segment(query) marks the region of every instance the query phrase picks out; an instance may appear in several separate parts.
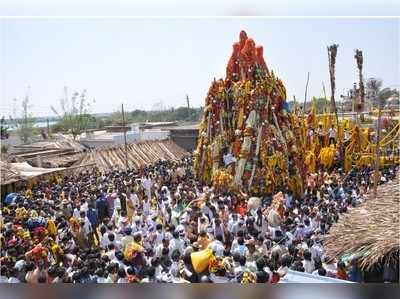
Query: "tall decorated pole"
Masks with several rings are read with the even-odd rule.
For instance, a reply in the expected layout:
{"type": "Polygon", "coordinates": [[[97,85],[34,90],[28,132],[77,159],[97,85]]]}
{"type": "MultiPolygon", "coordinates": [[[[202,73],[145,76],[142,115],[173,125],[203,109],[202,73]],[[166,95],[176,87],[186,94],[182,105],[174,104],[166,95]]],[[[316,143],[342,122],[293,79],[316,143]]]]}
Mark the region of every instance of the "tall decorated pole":
{"type": "Polygon", "coordinates": [[[335,91],[336,87],[335,82],[335,68],[336,62],[337,50],[339,46],[338,44],[332,44],[332,45],[328,47],[328,51],[329,71],[330,76],[331,94],[331,105],[330,112],[335,114],[337,131],[337,140],[339,141],[339,145],[341,158],[342,161],[343,154],[343,150],[342,139],[340,135],[339,137],[339,122],[336,104],[335,97],[335,91]]]}
{"type": "Polygon", "coordinates": [[[335,82],[335,69],[337,52],[338,46],[337,44],[334,44],[328,47],[329,74],[330,74],[331,95],[331,107],[330,112],[336,114],[336,119],[337,117],[337,111],[335,99],[335,91],[336,87],[335,82]]]}
{"type": "Polygon", "coordinates": [[[363,69],[363,54],[361,50],[356,49],[354,58],[356,59],[359,77],[359,101],[357,104],[357,111],[361,113],[360,118],[363,122],[364,121],[364,117],[363,112],[365,105],[365,89],[364,84],[362,71],[363,69]]]}

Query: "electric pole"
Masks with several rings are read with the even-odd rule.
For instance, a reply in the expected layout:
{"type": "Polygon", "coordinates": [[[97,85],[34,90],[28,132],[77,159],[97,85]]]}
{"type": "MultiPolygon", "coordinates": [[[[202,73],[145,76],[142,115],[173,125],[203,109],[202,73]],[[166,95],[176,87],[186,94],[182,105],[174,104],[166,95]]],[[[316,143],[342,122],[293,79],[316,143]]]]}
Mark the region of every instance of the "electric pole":
{"type": "Polygon", "coordinates": [[[310,72],[308,72],[307,75],[307,80],[305,90],[305,95],[304,99],[303,112],[304,113],[306,112],[306,108],[307,96],[308,86],[309,82],[310,72]]]}
{"type": "Polygon", "coordinates": [[[46,119],[47,125],[47,138],[51,137],[50,136],[50,132],[49,119],[48,118],[46,119]]]}
{"type": "Polygon", "coordinates": [[[323,113],[326,113],[326,104],[327,100],[325,86],[323,81],[322,80],[322,85],[324,97],[325,100],[324,105],[323,113]]]}
{"type": "Polygon", "coordinates": [[[190,96],[186,95],[187,108],[188,114],[188,120],[190,120],[190,106],[189,97],[190,96]]]}
{"type": "Polygon", "coordinates": [[[125,166],[127,170],[128,168],[128,162],[127,147],[126,130],[125,115],[124,111],[124,107],[123,103],[121,108],[122,112],[123,128],[124,136],[124,140],[125,156],[125,166]]]}

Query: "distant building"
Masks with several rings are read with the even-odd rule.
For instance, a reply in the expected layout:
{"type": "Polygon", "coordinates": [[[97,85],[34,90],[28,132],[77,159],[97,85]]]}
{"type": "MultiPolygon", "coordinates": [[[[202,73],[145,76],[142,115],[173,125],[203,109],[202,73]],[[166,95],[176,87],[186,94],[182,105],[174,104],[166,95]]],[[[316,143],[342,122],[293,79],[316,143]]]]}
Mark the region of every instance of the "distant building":
{"type": "Polygon", "coordinates": [[[133,123],[126,126],[118,125],[105,127],[106,130],[99,131],[91,130],[86,131],[80,139],[80,142],[89,148],[103,148],[112,147],[117,145],[124,144],[124,132],[126,132],[126,139],[127,143],[132,143],[144,141],[166,140],[170,138],[171,131],[175,128],[180,128],[177,122],[148,122],[144,123],[133,123]]]}
{"type": "MultiPolygon", "coordinates": [[[[84,133],[81,137],[79,141],[84,145],[89,148],[103,148],[110,147],[124,143],[124,133],[118,130],[122,129],[118,128],[120,129],[110,130],[111,129],[99,131],[89,130],[84,133]]],[[[140,140],[140,133],[130,130],[126,132],[126,139],[128,143],[136,142],[140,140]]]]}
{"type": "Polygon", "coordinates": [[[183,148],[188,151],[192,151],[196,149],[197,139],[199,131],[199,124],[193,124],[191,125],[182,126],[178,126],[175,128],[170,128],[170,137],[172,141],[182,148],[183,148]]]}
{"type": "Polygon", "coordinates": [[[152,129],[149,129],[145,130],[140,130],[140,141],[144,141],[163,140],[168,139],[170,135],[170,131],[168,130],[152,129]]]}
{"type": "Polygon", "coordinates": [[[400,109],[400,103],[399,96],[395,95],[396,96],[393,96],[388,99],[384,108],[387,109],[392,110],[396,110],[400,109]]]}

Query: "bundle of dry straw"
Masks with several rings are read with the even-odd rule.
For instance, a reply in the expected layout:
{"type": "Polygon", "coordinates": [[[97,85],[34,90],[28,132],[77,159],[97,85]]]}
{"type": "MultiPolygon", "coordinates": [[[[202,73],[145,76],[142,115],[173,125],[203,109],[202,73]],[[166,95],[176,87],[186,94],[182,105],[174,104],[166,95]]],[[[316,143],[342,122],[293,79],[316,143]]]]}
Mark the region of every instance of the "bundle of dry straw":
{"type": "Polygon", "coordinates": [[[368,196],[368,200],[348,213],[342,215],[339,221],[331,228],[330,233],[325,239],[324,244],[328,255],[340,258],[344,255],[353,255],[358,257],[361,269],[366,270],[383,262],[391,263],[399,259],[400,245],[399,207],[400,195],[400,177],[398,174],[396,179],[378,187],[378,197],[375,199],[372,191],[368,196]]]}

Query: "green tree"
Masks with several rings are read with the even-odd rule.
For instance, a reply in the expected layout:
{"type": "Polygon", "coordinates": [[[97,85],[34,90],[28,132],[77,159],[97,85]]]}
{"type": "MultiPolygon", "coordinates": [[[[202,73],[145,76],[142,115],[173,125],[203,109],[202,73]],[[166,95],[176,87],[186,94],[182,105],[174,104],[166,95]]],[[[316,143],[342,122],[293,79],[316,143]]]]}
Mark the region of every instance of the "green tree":
{"type": "Polygon", "coordinates": [[[37,128],[35,128],[35,120],[29,110],[31,107],[29,103],[29,98],[27,95],[21,103],[22,109],[20,113],[20,117],[17,116],[17,109],[16,107],[17,99],[14,99],[14,107],[13,112],[14,116],[10,116],[10,119],[13,123],[16,128],[16,131],[21,140],[24,144],[31,140],[33,136],[37,134],[37,128]]]}
{"type": "MultiPolygon", "coordinates": [[[[368,93],[368,96],[372,104],[373,107],[378,106],[379,101],[378,96],[378,94],[382,87],[383,83],[383,81],[379,78],[370,78],[368,79],[367,80],[366,85],[368,93]]],[[[382,103],[382,105],[383,107],[385,103],[382,103]]]]}
{"type": "Polygon", "coordinates": [[[7,154],[9,146],[5,144],[2,144],[0,148],[0,154],[7,154]]]}
{"type": "Polygon", "coordinates": [[[68,91],[66,87],[64,88],[65,96],[60,102],[61,110],[57,110],[54,106],[51,106],[52,111],[60,118],[60,120],[57,125],[62,130],[67,132],[72,135],[74,140],[83,132],[88,129],[92,121],[89,112],[93,101],[88,100],[86,96],[86,90],[84,90],[80,93],[76,92],[73,93],[71,98],[68,97],[68,91]]]}
{"type": "Polygon", "coordinates": [[[329,113],[330,111],[330,101],[324,98],[316,98],[315,101],[316,101],[316,105],[317,113],[320,114],[325,113],[329,113]]]}
{"type": "MultiPolygon", "coordinates": [[[[315,101],[316,108],[316,112],[319,114],[325,113],[329,113],[330,109],[330,101],[325,98],[321,97],[319,98],[314,98],[310,101],[307,101],[305,109],[306,112],[309,112],[311,109],[314,102],[315,101]]],[[[296,110],[295,109],[294,105],[294,101],[289,101],[288,103],[291,110],[292,111],[296,110]]],[[[299,105],[299,103],[296,104],[299,105]]]]}
{"type": "Polygon", "coordinates": [[[0,133],[1,139],[8,139],[9,134],[8,131],[8,126],[6,124],[5,118],[3,115],[0,121],[0,133]]]}
{"type": "MultiPolygon", "coordinates": [[[[110,116],[112,124],[115,125],[122,125],[123,121],[122,113],[121,110],[115,110],[110,116]]],[[[125,113],[125,121],[128,122],[129,114],[127,113],[125,113]]]]}

